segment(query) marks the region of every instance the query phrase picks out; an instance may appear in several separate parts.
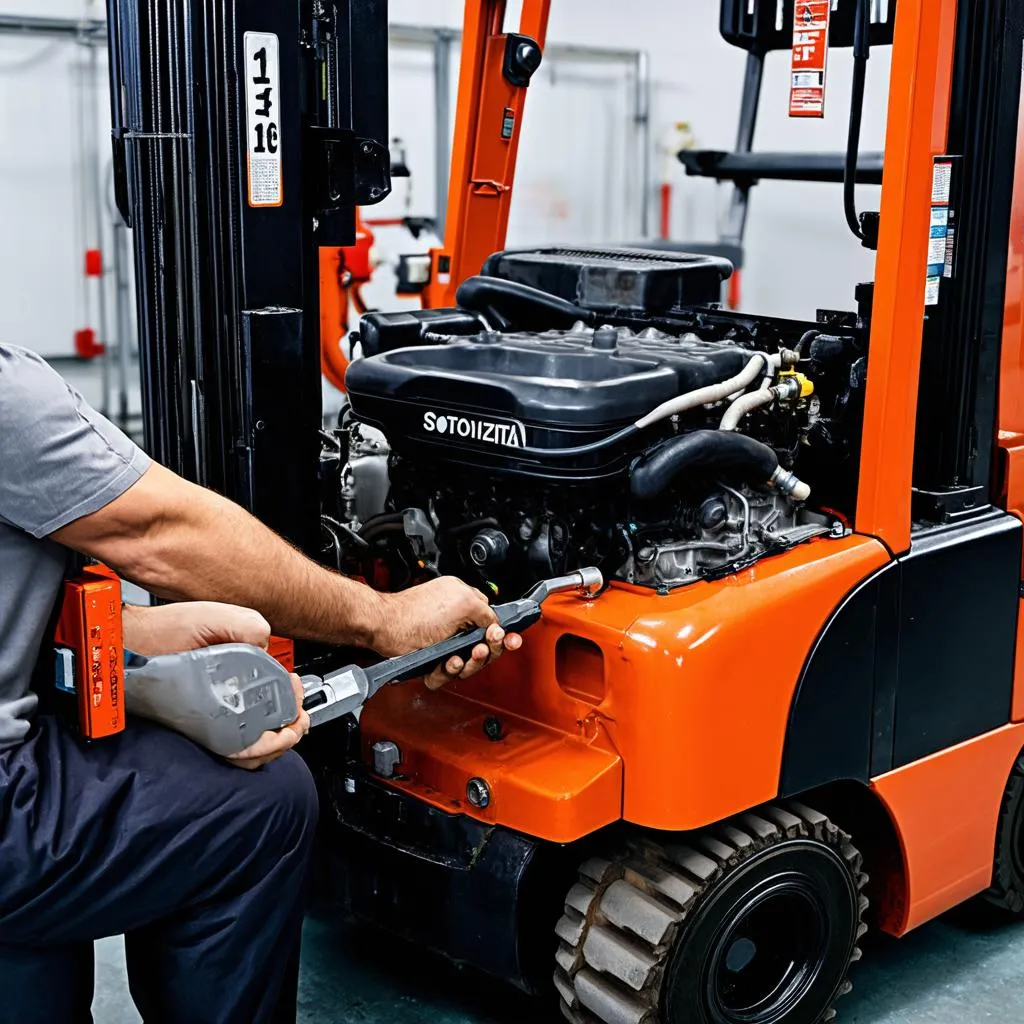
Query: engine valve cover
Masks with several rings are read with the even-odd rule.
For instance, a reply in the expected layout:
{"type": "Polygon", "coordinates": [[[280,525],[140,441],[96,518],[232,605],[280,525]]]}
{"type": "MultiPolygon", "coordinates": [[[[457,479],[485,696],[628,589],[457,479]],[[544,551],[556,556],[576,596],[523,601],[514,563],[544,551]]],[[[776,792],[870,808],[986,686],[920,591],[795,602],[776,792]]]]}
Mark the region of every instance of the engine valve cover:
{"type": "MultiPolygon", "coordinates": [[[[383,430],[397,450],[429,449],[432,458],[483,464],[492,470],[504,467],[543,474],[552,469],[544,458],[524,456],[522,448],[571,448],[597,440],[633,422],[674,396],[727,379],[740,371],[750,359],[751,351],[730,342],[705,341],[693,334],[676,337],[649,328],[637,334],[624,327],[577,327],[569,331],[499,334],[487,332],[441,344],[402,349],[355,362],[349,369],[346,383],[355,416],[383,430]]],[[[569,463],[558,460],[558,476],[595,475],[607,461],[625,453],[605,453],[569,463]]]]}

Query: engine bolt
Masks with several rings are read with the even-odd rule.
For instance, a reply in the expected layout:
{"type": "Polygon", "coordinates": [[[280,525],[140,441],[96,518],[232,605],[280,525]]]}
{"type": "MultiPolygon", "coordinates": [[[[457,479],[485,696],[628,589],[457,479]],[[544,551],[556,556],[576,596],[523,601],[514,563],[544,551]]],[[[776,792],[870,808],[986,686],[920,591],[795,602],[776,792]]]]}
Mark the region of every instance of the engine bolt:
{"type": "Polygon", "coordinates": [[[491,742],[496,742],[501,739],[502,729],[502,721],[496,716],[488,716],[483,723],[483,729],[486,736],[491,742]]]}
{"type": "Polygon", "coordinates": [[[477,777],[473,777],[467,784],[466,792],[468,801],[472,806],[480,809],[484,809],[490,804],[491,798],[491,792],[488,784],[484,779],[477,777]]]}

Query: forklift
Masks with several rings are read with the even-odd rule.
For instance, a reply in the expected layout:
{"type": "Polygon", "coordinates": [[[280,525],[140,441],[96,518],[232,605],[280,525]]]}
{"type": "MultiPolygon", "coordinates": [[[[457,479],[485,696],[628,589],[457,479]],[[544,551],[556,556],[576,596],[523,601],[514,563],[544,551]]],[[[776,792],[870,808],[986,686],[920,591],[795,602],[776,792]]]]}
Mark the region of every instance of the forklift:
{"type": "MultiPolygon", "coordinates": [[[[504,0],[467,0],[448,222],[417,312],[365,314],[345,382],[350,403],[336,427],[324,432],[320,408],[319,249],[355,243],[355,211],[389,192],[384,0],[186,0],[176,5],[108,0],[119,209],[134,230],[147,451],[167,467],[240,503],[312,557],[381,588],[402,589],[439,574],[457,574],[497,600],[515,599],[556,574],[600,568],[600,592],[551,597],[520,651],[476,679],[430,693],[416,680],[382,688],[361,710],[313,730],[306,753],[322,795],[323,886],[346,911],[554,1003],[573,1024],[813,1024],[833,1019],[868,928],[900,936],[974,896],[1024,914],[1024,662],[1020,642],[1024,468],[1024,151],[1020,145],[1022,0],[721,0],[721,38],[748,53],[748,98],[770,52],[792,52],[791,113],[803,117],[824,99],[829,49],[853,47],[856,65],[848,152],[774,156],[753,149],[753,97],[745,105],[749,144],[736,154],[686,153],[687,170],[737,184],[738,223],[753,182],[778,177],[841,183],[853,243],[878,250],[874,282],[850,282],[851,307],[793,321],[720,306],[731,264],[716,254],[591,247],[504,248],[518,142],[531,77],[541,62],[550,0],[525,0],[519,31],[506,31],[504,0]],[[864,78],[872,49],[892,46],[887,136],[880,159],[858,154],[864,78]],[[881,180],[880,211],[856,211],[853,183],[881,180]]],[[[352,653],[295,644],[297,671],[328,672],[352,653]]]]}

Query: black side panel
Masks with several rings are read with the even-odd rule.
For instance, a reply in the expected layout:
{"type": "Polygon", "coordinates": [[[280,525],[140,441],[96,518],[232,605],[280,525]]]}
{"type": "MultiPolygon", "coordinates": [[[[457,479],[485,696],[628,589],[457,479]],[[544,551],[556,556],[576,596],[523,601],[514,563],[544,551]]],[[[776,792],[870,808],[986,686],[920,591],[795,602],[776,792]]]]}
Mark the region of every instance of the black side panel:
{"type": "Polygon", "coordinates": [[[893,766],[894,729],[899,680],[898,663],[900,628],[899,620],[901,573],[897,562],[881,575],[879,581],[874,671],[874,713],[870,763],[868,777],[874,777],[890,771],[893,766]]]}
{"type": "Polygon", "coordinates": [[[898,767],[1005,724],[1009,720],[1012,695],[1021,563],[1021,523],[1013,517],[998,512],[969,524],[932,530],[914,537],[910,553],[901,559],[901,601],[898,698],[896,706],[894,767],[898,767]]]}
{"type": "Polygon", "coordinates": [[[247,393],[241,430],[242,444],[238,446],[240,490],[249,507],[259,509],[262,521],[295,544],[301,543],[292,509],[293,495],[281,486],[283,466],[296,461],[305,466],[316,466],[319,453],[319,435],[305,423],[302,395],[295,389],[282,389],[277,381],[295,379],[304,365],[303,338],[303,314],[301,309],[273,308],[268,310],[243,311],[241,315],[244,383],[247,393]]]}
{"type": "Polygon", "coordinates": [[[808,657],[792,705],[781,774],[780,795],[791,796],[839,779],[864,781],[1004,725],[1009,720],[1012,695],[1021,568],[1022,527],[1018,519],[996,511],[965,524],[930,529],[915,534],[910,552],[861,584],[835,610],[808,657]]]}
{"type": "Polygon", "coordinates": [[[873,725],[875,660],[882,581],[895,576],[898,567],[894,562],[855,589],[837,609],[819,637],[809,657],[792,706],[781,783],[781,794],[791,795],[839,779],[868,780],[873,725]]]}

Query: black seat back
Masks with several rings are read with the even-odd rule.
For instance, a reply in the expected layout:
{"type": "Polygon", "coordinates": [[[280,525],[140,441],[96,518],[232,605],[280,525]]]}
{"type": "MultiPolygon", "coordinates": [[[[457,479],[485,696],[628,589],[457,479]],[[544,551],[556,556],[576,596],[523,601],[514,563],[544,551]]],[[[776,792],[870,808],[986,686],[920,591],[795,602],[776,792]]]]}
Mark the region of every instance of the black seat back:
{"type": "MultiPolygon", "coordinates": [[[[762,54],[772,51],[790,49],[793,41],[794,21],[794,8],[800,9],[807,0],[721,0],[720,32],[726,41],[747,51],[762,54]]],[[[871,46],[892,45],[897,0],[869,0],[871,9],[871,46]]],[[[838,0],[838,7],[833,11],[828,43],[832,47],[852,47],[854,19],[857,0],[838,0]]]]}

